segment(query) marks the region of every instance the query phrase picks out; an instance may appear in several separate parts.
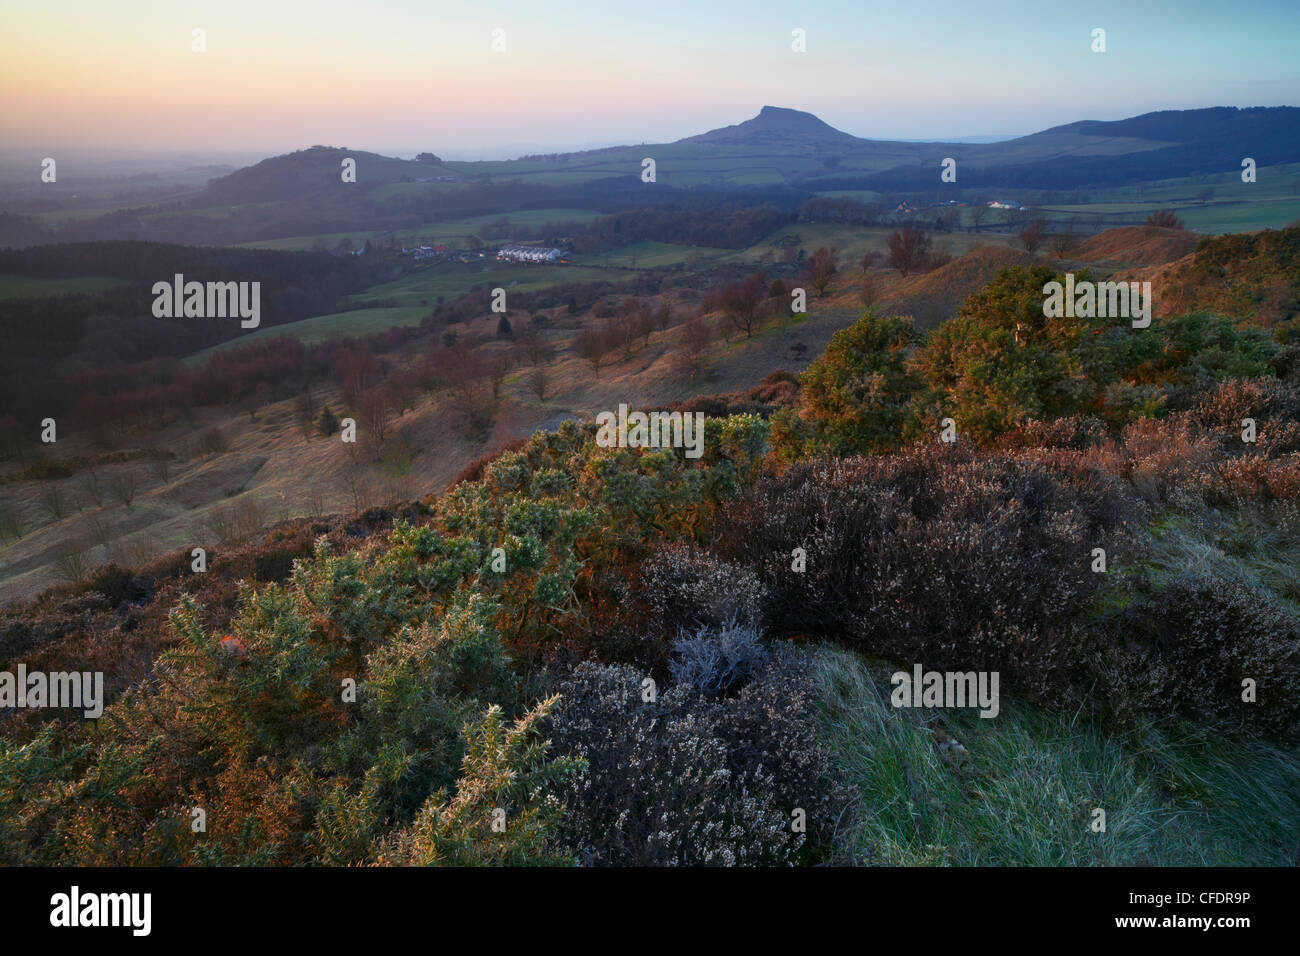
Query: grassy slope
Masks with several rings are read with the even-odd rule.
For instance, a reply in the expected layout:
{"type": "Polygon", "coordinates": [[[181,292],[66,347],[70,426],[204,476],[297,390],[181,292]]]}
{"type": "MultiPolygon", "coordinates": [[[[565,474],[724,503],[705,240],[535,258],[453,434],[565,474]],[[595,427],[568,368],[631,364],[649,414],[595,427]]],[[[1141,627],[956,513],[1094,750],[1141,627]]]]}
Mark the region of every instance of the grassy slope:
{"type": "Polygon", "coordinates": [[[344,299],[345,304],[357,304],[375,299],[396,300],[396,306],[337,312],[256,330],[188,357],[185,364],[196,364],[217,351],[284,336],[296,337],[308,345],[332,338],[378,334],[392,327],[418,325],[423,316],[432,312],[438,296],[451,300],[469,291],[472,286],[503,287],[508,293],[531,291],[566,282],[619,281],[634,273],[616,268],[500,263],[484,259],[481,264],[441,263],[392,282],[370,287],[363,292],[344,299]]]}
{"type": "Polygon", "coordinates": [[[1300,755],[1259,742],[1231,743],[1184,738],[1176,731],[1150,725],[1116,736],[1081,720],[1041,713],[1002,696],[1000,714],[987,720],[972,712],[892,708],[889,699],[891,666],[864,661],[848,651],[821,649],[816,674],[823,691],[822,734],[861,798],[858,825],[842,834],[840,853],[852,858],[893,865],[1295,865],[1300,853],[1300,755]],[[1106,832],[1092,832],[1093,808],[1106,810],[1106,832]],[[946,740],[957,740],[966,752],[939,749],[946,740]]]}
{"type": "MultiPolygon", "coordinates": [[[[235,510],[272,519],[297,515],[355,511],[384,501],[405,500],[441,491],[469,461],[548,422],[572,416],[587,419],[620,403],[659,404],[700,394],[750,387],[776,368],[802,369],[825,348],[834,332],[856,320],[861,310],[833,299],[813,300],[808,318],[784,326],[770,324],[748,339],[715,342],[710,352],[715,371],[708,378],[687,382],[673,367],[672,351],[681,333],[680,325],[653,335],[649,347],[639,347],[630,355],[612,354],[597,373],[573,351],[579,321],[567,321],[559,308],[542,340],[557,352],[546,368],[550,380],[545,401],[539,401],[530,386],[532,368],[526,363],[511,371],[503,387],[502,404],[492,433],[470,441],[456,429],[444,396],[426,397],[393,424],[394,431],[409,428],[417,452],[406,475],[388,477],[368,449],[357,448],[357,463],[339,441],[304,435],[294,422],[292,400],[259,409],[256,420],[237,410],[203,418],[192,426],[177,424],[148,437],[148,444],[180,451],[204,428],[218,426],[230,445],[224,453],[178,460],[165,480],[145,462],[100,467],[99,478],[106,489],[103,506],[94,506],[86,489],[86,474],[56,481],[20,481],[3,486],[3,497],[23,516],[26,534],[18,541],[0,541],[0,601],[33,595],[61,578],[57,560],[70,546],[85,548],[91,566],[114,560],[136,566],[168,549],[221,545],[218,527],[235,510]],[[139,483],[138,499],[129,508],[113,498],[111,485],[129,471],[139,483]],[[40,500],[53,485],[70,505],[66,516],[54,520],[40,500]],[[797,341],[808,347],[800,360],[788,349],[797,341]]],[[[464,337],[488,335],[480,351],[487,360],[511,347],[488,334],[484,323],[452,326],[464,337]]],[[[341,414],[344,410],[335,387],[317,387],[313,394],[341,414]]],[[[95,454],[95,449],[69,438],[66,454],[95,454]]],[[[284,334],[281,326],[261,334],[284,334]]]]}
{"type": "MultiPolygon", "coordinates": [[[[235,410],[141,438],[141,443],[181,451],[204,427],[220,426],[231,449],[212,458],[177,462],[168,481],[156,478],[147,464],[101,468],[101,480],[109,485],[120,471],[133,470],[141,480],[140,500],[129,509],[107,497],[103,508],[92,506],[80,476],[57,482],[75,510],[55,521],[41,504],[41,482],[7,484],[3,496],[22,515],[27,532],[21,540],[0,543],[0,598],[30,595],[59,579],[55,558],[72,543],[91,544],[91,563],[148,557],[162,549],[212,542],[204,527],[222,509],[252,498],[266,515],[282,516],[353,510],[359,494],[350,476],[357,471],[335,442],[305,438],[293,423],[292,402],[284,401],[260,410],[255,421],[235,410]],[[244,481],[248,462],[264,456],[266,464],[244,481]],[[103,526],[114,547],[94,546],[103,526]],[[233,501],[226,492],[242,486],[247,489],[233,501]]],[[[800,371],[822,351],[834,333],[852,323],[863,311],[856,285],[860,274],[848,254],[841,254],[841,271],[826,298],[810,297],[808,316],[782,324],[770,321],[749,337],[714,342],[708,353],[713,370],[708,378],[688,382],[675,370],[672,353],[681,334],[680,326],[654,334],[648,347],[611,355],[597,375],[573,350],[577,329],[590,318],[569,319],[562,309],[551,309],[552,325],[541,337],[556,353],[546,368],[549,381],[545,400],[539,401],[530,386],[532,369],[526,363],[512,370],[504,384],[502,409],[494,432],[481,441],[469,441],[456,432],[440,399],[424,398],[395,425],[412,429],[418,452],[398,498],[439,492],[467,462],[511,439],[564,417],[589,418],[620,403],[659,404],[703,394],[751,387],[776,368],[800,371]]],[[[322,335],[327,322],[332,334],[379,331],[401,321],[413,322],[431,309],[436,295],[490,282],[519,290],[577,278],[588,270],[600,279],[634,275],[623,270],[492,264],[501,270],[486,274],[470,266],[436,267],[363,293],[361,297],[395,297],[397,308],[351,312],[253,332],[251,336],[322,335]]],[[[949,271],[965,275],[958,261],[946,270],[902,280],[888,270],[876,270],[883,306],[905,310],[918,289],[928,290],[949,271]]],[[[882,242],[888,231],[795,224],[808,250],[823,242],[852,250],[882,242]]],[[[483,320],[452,327],[463,337],[482,339],[485,359],[510,346],[494,338],[495,322],[487,315],[483,320]]],[[[359,496],[375,503],[389,496],[388,480],[367,453],[360,459],[366,483],[359,496]]],[[[314,395],[341,413],[336,389],[321,386],[314,395]]],[[[1005,247],[1005,239],[958,235],[944,240],[977,240],[1005,247]]],[[[67,454],[95,454],[70,437],[67,454]]],[[[674,313],[682,320],[694,306],[675,302],[674,313]]],[[[766,247],[760,243],[748,251],[754,262],[766,247]]]]}

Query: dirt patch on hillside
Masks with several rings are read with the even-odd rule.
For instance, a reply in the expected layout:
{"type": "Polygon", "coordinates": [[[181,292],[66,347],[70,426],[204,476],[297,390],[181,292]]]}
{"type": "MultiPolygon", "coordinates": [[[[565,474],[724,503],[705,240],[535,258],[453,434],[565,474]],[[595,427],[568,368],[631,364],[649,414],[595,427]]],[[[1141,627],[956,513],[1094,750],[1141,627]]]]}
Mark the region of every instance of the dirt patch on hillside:
{"type": "Polygon", "coordinates": [[[1078,244],[1071,252],[1071,258],[1096,267],[1109,270],[1162,265],[1191,254],[1202,237],[1182,230],[1153,227],[1121,227],[1102,232],[1078,244]]]}
{"type": "Polygon", "coordinates": [[[954,314],[969,295],[986,285],[1004,268],[1015,266],[1033,266],[1038,260],[1026,252],[1002,246],[989,245],[980,247],[930,272],[898,279],[877,307],[878,311],[913,315],[918,329],[933,328],[954,314]]]}

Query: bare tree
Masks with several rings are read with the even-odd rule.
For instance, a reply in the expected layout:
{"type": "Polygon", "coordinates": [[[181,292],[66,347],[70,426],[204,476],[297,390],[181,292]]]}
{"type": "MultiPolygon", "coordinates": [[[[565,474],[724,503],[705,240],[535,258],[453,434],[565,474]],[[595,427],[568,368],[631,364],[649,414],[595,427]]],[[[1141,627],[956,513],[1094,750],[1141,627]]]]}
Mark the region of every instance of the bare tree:
{"type": "Polygon", "coordinates": [[[534,368],[530,376],[530,385],[534,393],[540,402],[545,400],[549,383],[549,379],[545,368],[541,366],[534,368]]]}
{"type": "Polygon", "coordinates": [[[676,367],[681,374],[694,378],[703,374],[708,368],[704,357],[713,337],[708,323],[701,315],[696,315],[683,324],[681,342],[676,357],[676,367]]]}
{"type": "Polygon", "coordinates": [[[93,465],[87,469],[82,481],[82,490],[91,501],[97,506],[102,507],[104,503],[104,490],[97,471],[93,465]]]}
{"type": "Polygon", "coordinates": [[[518,335],[519,349],[533,366],[537,366],[547,355],[547,350],[541,339],[540,334],[535,326],[529,325],[522,328],[518,335]]]}
{"type": "Polygon", "coordinates": [[[489,378],[491,383],[493,402],[500,401],[500,396],[504,381],[511,367],[508,355],[501,355],[492,361],[489,367],[489,378]]]}
{"type": "Polygon", "coordinates": [[[70,512],[71,506],[63,491],[62,487],[55,481],[47,481],[42,486],[39,498],[41,506],[46,513],[54,520],[60,520],[70,512]]]}
{"type": "Polygon", "coordinates": [[[54,565],[59,577],[70,583],[80,583],[85,579],[89,571],[89,556],[83,543],[79,541],[72,541],[60,547],[55,556],[54,565]]]}
{"type": "Polygon", "coordinates": [[[910,273],[922,269],[928,261],[930,238],[919,226],[908,225],[891,233],[888,239],[890,265],[905,277],[910,273]]]}
{"type": "Polygon", "coordinates": [[[837,263],[836,250],[823,247],[817,249],[809,259],[806,269],[809,281],[820,297],[824,297],[827,289],[837,270],[837,263]]]}
{"type": "Polygon", "coordinates": [[[575,349],[578,355],[592,366],[593,370],[598,377],[601,364],[603,363],[607,350],[607,338],[603,331],[595,327],[590,326],[578,334],[575,343],[575,349]]]}
{"type": "Polygon", "coordinates": [[[720,304],[724,314],[724,320],[737,330],[745,333],[749,338],[762,317],[767,290],[766,276],[761,272],[751,274],[743,282],[730,284],[723,289],[720,299],[720,304]]]}
{"type": "Polygon", "coordinates": [[[612,345],[622,349],[625,360],[631,357],[639,333],[634,305],[630,307],[625,304],[624,309],[612,319],[606,330],[612,345]]]}
{"type": "Polygon", "coordinates": [[[392,399],[385,386],[378,386],[365,392],[361,400],[360,420],[366,437],[376,448],[383,442],[392,419],[392,399]]]}
{"type": "Polygon", "coordinates": [[[1180,230],[1184,228],[1184,223],[1175,214],[1172,210],[1166,209],[1160,209],[1150,214],[1146,221],[1146,225],[1156,227],[1176,229],[1180,230]]]}
{"type": "Polygon", "coordinates": [[[1046,218],[1038,217],[1031,221],[1019,234],[1019,239],[1027,253],[1033,254],[1042,244],[1046,236],[1048,224],[1046,218]]]}
{"type": "Polygon", "coordinates": [[[1050,245],[1058,259],[1064,259],[1076,243],[1076,237],[1073,231],[1073,223],[1068,223],[1066,229],[1052,234],[1050,238],[1050,245]]]}
{"type": "Polygon", "coordinates": [[[858,291],[864,307],[869,308],[875,303],[878,297],[879,293],[878,283],[876,277],[866,273],[860,278],[858,291]]]}
{"type": "Polygon", "coordinates": [[[314,398],[309,387],[305,387],[295,398],[294,407],[295,418],[302,429],[305,437],[309,438],[313,426],[316,413],[314,398]]]}
{"type": "Polygon", "coordinates": [[[135,500],[138,488],[138,482],[134,472],[129,469],[124,469],[118,473],[112,484],[111,489],[114,498],[125,507],[129,509],[135,500]]]}
{"type": "Polygon", "coordinates": [[[649,309],[641,308],[634,314],[634,328],[637,335],[643,339],[642,347],[648,347],[650,339],[655,328],[655,316],[649,309]]]}
{"type": "Polygon", "coordinates": [[[160,450],[153,459],[152,464],[153,475],[158,479],[161,484],[166,484],[170,483],[172,473],[171,464],[171,453],[165,450],[160,450]]]}

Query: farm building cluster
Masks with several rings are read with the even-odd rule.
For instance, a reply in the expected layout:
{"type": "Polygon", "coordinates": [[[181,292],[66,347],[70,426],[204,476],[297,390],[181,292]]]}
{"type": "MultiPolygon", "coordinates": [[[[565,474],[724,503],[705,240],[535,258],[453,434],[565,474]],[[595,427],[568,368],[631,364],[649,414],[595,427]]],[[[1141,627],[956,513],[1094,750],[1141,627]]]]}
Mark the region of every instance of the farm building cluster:
{"type": "Polygon", "coordinates": [[[563,249],[538,246],[529,246],[514,244],[510,244],[501,247],[497,254],[497,259],[504,261],[542,263],[566,263],[568,255],[563,249]]]}
{"type": "Polygon", "coordinates": [[[441,260],[447,258],[452,254],[449,247],[441,244],[423,245],[415,246],[403,246],[400,251],[400,255],[413,257],[416,261],[435,260],[441,260]]]}

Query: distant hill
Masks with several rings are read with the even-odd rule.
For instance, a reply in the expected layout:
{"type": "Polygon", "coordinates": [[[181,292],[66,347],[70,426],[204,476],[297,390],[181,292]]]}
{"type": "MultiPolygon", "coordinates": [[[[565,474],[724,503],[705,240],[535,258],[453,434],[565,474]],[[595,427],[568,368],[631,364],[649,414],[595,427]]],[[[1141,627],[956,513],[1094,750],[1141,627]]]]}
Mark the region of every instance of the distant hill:
{"type": "Polygon", "coordinates": [[[736,125],[717,129],[681,140],[678,142],[695,143],[765,146],[783,146],[798,142],[849,146],[868,142],[836,129],[810,113],[786,108],[764,106],[756,117],[736,125]]]}
{"type": "Polygon", "coordinates": [[[1279,138],[1289,139],[1288,132],[1293,133],[1300,118],[1300,107],[1255,107],[1249,108],[1217,107],[1193,110],[1174,110],[1153,112],[1122,120],[1105,122],[1085,121],[1074,124],[1082,134],[1096,136],[1124,136],[1183,143],[1221,142],[1225,140],[1246,141],[1254,139],[1262,145],[1279,138]]]}
{"type": "Polygon", "coordinates": [[[343,160],[348,157],[356,161],[358,192],[380,184],[429,178],[450,174],[440,165],[398,159],[360,150],[320,146],[270,158],[209,182],[203,198],[219,204],[271,201],[314,194],[337,195],[343,160]]]}
{"type": "Polygon", "coordinates": [[[993,196],[1006,190],[1058,191],[1204,176],[1217,183],[1236,176],[1243,158],[1252,157],[1260,168],[1300,162],[1300,110],[1292,107],[1164,111],[1112,122],[1082,120],[1007,141],[988,143],[907,142],[861,138],[839,130],[809,112],[768,105],[748,120],[670,142],[531,156],[505,161],[418,162],[347,148],[317,146],[268,159],[213,179],[181,208],[130,207],[48,228],[35,219],[0,215],[0,241],[21,245],[52,241],[92,241],[123,238],[179,243],[232,244],[277,238],[413,228],[423,223],[538,209],[588,209],[601,212],[677,204],[767,204],[793,210],[815,193],[867,191],[885,194],[932,193],[942,188],[939,173],[944,159],[957,160],[957,188],[993,196]],[[340,182],[341,162],[348,157],[357,161],[357,183],[340,182]],[[652,187],[640,179],[645,158],[656,160],[656,178],[652,187]]]}
{"type": "Polygon", "coordinates": [[[816,188],[818,179],[829,175],[892,176],[925,167],[927,189],[935,166],[945,155],[981,165],[1043,159],[1067,154],[1106,155],[1158,148],[1169,144],[1133,136],[1084,134],[1076,124],[1005,142],[989,144],[891,141],[860,138],[835,128],[809,112],[767,105],[749,120],[666,143],[619,147],[505,161],[458,162],[445,165],[419,163],[358,150],[318,146],[271,158],[210,182],[203,199],[214,204],[279,201],[312,196],[338,197],[340,162],[347,156],[357,160],[359,194],[380,185],[446,176],[469,182],[515,182],[534,185],[591,185],[639,172],[642,158],[652,154],[660,164],[661,184],[675,187],[725,183],[743,187],[809,182],[816,188]]]}
{"type": "MultiPolygon", "coordinates": [[[[1154,112],[1118,121],[1079,121],[1002,143],[968,149],[959,181],[969,188],[1000,188],[1063,189],[1086,185],[1122,185],[1135,180],[1146,181],[1239,171],[1243,158],[1251,157],[1259,167],[1300,161],[1300,107],[1245,108],[1217,107],[1193,110],[1154,112]]],[[[932,188],[933,176],[929,169],[898,169],[876,173],[853,184],[855,188],[906,190],[932,188]]]]}
{"type": "Polygon", "coordinates": [[[991,143],[908,142],[860,138],[835,128],[809,112],[767,105],[750,119],[671,142],[496,161],[427,164],[356,150],[316,147],[269,159],[211,182],[204,198],[217,205],[319,196],[338,197],[340,161],[349,155],[358,161],[358,195],[383,184],[449,177],[459,181],[557,187],[572,193],[606,193],[626,176],[639,177],[643,157],[656,158],[660,185],[672,188],[798,186],[812,190],[859,189],[893,192],[935,189],[939,164],[948,156],[957,160],[961,187],[1059,189],[1239,170],[1242,157],[1252,156],[1260,166],[1300,161],[1300,109],[1289,107],[1236,109],[1227,107],[1150,113],[1118,121],[1078,121],[1009,140],[991,143]]]}

